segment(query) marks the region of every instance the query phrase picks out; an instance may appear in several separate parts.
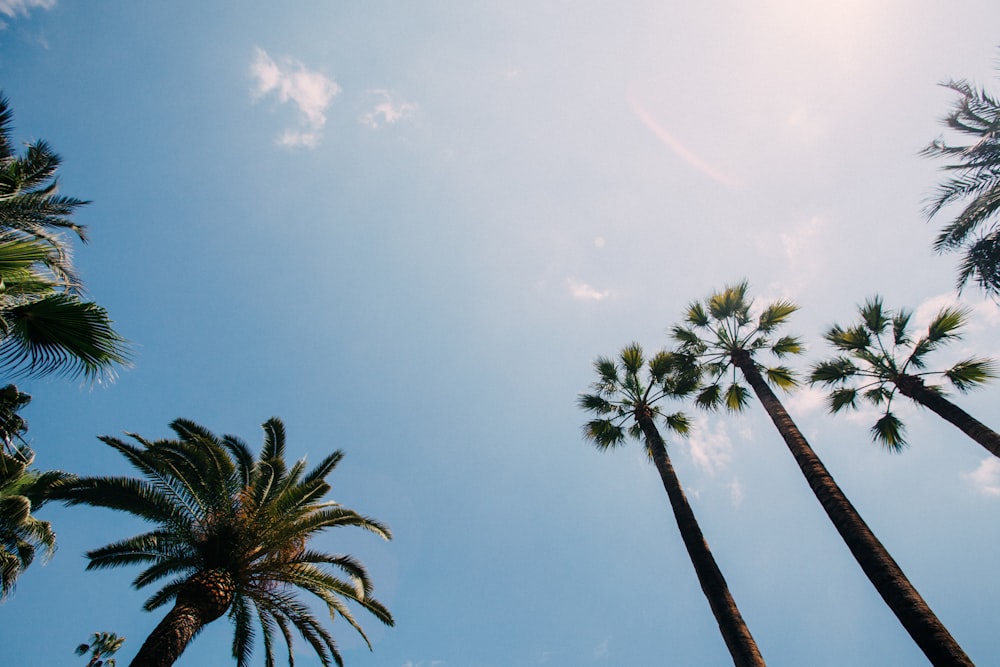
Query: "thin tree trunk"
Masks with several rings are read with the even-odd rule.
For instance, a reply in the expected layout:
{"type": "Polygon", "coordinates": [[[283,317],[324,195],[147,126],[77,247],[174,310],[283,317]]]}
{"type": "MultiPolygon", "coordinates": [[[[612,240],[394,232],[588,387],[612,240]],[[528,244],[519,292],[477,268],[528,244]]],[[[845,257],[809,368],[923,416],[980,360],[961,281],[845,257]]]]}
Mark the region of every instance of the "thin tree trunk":
{"type": "Polygon", "coordinates": [[[732,361],[743,373],[786,443],[815,495],[859,564],[885,602],[932,664],[938,666],[973,666],[972,662],[905,576],[901,569],[854,508],[801,433],[763,378],[747,351],[740,350],[732,354],[732,361]]]}
{"type": "Polygon", "coordinates": [[[178,593],[175,605],[148,637],[129,667],[171,667],[189,643],[206,625],[224,614],[232,602],[235,586],[231,576],[223,571],[211,570],[195,574],[178,593]]]}
{"type": "Polygon", "coordinates": [[[1000,435],[933,390],[929,389],[919,377],[903,374],[893,381],[902,394],[929,409],[947,421],[953,424],[995,456],[1000,457],[1000,435]]]}
{"type": "Polygon", "coordinates": [[[708,600],[726,644],[737,667],[763,667],[765,663],[752,636],[741,615],[703,535],[668,456],[665,444],[650,415],[646,413],[635,415],[646,438],[649,449],[666,491],[680,532],[704,594],[708,600]]]}

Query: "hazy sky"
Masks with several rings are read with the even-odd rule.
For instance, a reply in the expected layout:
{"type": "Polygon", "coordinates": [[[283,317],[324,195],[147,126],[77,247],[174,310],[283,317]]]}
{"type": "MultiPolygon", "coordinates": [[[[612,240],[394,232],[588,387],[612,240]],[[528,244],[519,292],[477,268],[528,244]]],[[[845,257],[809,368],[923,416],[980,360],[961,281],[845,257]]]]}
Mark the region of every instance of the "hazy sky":
{"type": "MultiPolygon", "coordinates": [[[[347,456],[332,478],[335,499],[391,525],[393,542],[345,529],[320,538],[322,549],[359,555],[398,622],[391,630],[362,615],[374,653],[343,623],[332,627],[349,667],[691,666],[728,664],[727,652],[684,551],[659,480],[638,445],[604,455],[583,441],[576,397],[592,381],[592,361],[634,340],[656,350],[688,302],[745,277],[760,301],[788,297],[802,305],[787,329],[810,344],[798,370],[830,354],[819,336],[827,325],[850,322],[857,304],[880,292],[889,306],[914,308],[921,323],[953,299],[955,258],[930,252],[936,226],[923,221],[921,208],[942,174],[917,152],[938,135],[952,96],[937,83],[964,76],[997,90],[1000,5],[994,2],[760,0],[753,2],[432,2],[160,3],[0,0],[0,86],[14,108],[16,140],[46,139],[63,156],[62,193],[94,201],[79,216],[93,237],[75,256],[91,293],[136,345],[136,363],[109,386],[87,387],[58,379],[19,383],[35,400],[26,412],[39,466],[89,474],[128,470],[95,436],[126,431],[166,438],[171,419],[185,417],[259,445],[261,422],[275,414],[286,422],[292,456],[318,458],[339,447],[347,456]]],[[[849,555],[757,403],[744,416],[699,415],[691,440],[670,442],[670,451],[714,554],[769,665],[912,665],[925,661],[849,555]]],[[[826,415],[821,391],[801,390],[785,403],[838,481],[927,601],[978,665],[999,665],[1000,464],[928,411],[901,406],[913,446],[890,456],[868,440],[874,412],[836,418],[826,415]]],[[[72,648],[98,630],[127,636],[119,663],[125,665],[163,614],[140,611],[148,592],[130,590],[136,569],[85,573],[84,551],[142,530],[141,524],[107,511],[45,507],[60,540],[54,560],[30,568],[1,612],[0,641],[19,665],[73,664],[72,648]]],[[[971,354],[999,354],[1000,307],[968,289],[963,302],[973,313],[966,339],[935,358],[940,365],[971,354]]],[[[221,619],[195,640],[179,665],[228,664],[231,632],[221,619]]],[[[998,386],[955,400],[988,423],[994,418],[998,386]]],[[[300,643],[296,664],[317,665],[319,659],[300,643]]]]}

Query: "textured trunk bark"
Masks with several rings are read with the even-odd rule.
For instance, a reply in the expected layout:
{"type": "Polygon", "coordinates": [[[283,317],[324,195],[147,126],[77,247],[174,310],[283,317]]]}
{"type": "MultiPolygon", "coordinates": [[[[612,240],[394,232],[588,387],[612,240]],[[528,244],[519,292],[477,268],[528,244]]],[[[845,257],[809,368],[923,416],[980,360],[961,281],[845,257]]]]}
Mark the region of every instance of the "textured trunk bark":
{"type": "Polygon", "coordinates": [[[148,637],[129,667],[169,667],[178,659],[188,644],[204,626],[223,615],[231,603],[234,596],[235,586],[231,576],[224,571],[213,570],[195,574],[179,592],[175,605],[148,637]]]}
{"type": "Polygon", "coordinates": [[[766,382],[746,351],[740,350],[732,354],[733,363],[742,371],[790,450],[812,490],[857,561],[885,602],[932,664],[938,666],[973,666],[972,662],[908,580],[901,569],[854,508],[801,433],[766,382]]]}
{"type": "Polygon", "coordinates": [[[904,374],[895,379],[894,383],[903,395],[926,407],[944,419],[953,424],[995,456],[1000,457],[1000,435],[974,418],[963,410],[926,386],[921,378],[904,374]]]}
{"type": "Polygon", "coordinates": [[[665,444],[654,424],[651,414],[637,411],[636,418],[646,438],[654,461],[669,499],[678,527],[704,594],[708,600],[726,644],[737,667],[763,667],[765,663],[752,636],[741,615],[703,535],[668,456],[665,444]]]}

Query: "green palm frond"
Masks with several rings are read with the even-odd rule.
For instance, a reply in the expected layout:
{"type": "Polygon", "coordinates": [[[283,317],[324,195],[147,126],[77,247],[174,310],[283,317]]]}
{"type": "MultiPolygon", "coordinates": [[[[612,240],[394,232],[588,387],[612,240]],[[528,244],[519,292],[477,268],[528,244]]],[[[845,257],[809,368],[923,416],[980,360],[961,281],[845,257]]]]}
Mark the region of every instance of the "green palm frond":
{"type": "Polygon", "coordinates": [[[813,366],[809,379],[810,383],[820,383],[831,385],[840,384],[845,382],[859,373],[858,367],[847,357],[838,357],[818,363],[813,366]]]}
{"type": "Polygon", "coordinates": [[[695,399],[695,404],[704,409],[711,410],[715,410],[722,406],[724,400],[722,388],[717,382],[706,386],[698,393],[695,399]]]}
{"type": "Polygon", "coordinates": [[[113,377],[113,366],[128,366],[130,362],[128,343],[114,329],[106,311],[95,303],[85,302],[73,295],[62,293],[53,293],[42,298],[13,306],[2,313],[9,331],[0,344],[0,368],[14,376],[37,376],[51,374],[60,374],[70,377],[83,377],[89,381],[101,377],[113,377]]]}
{"type": "Polygon", "coordinates": [[[750,304],[745,297],[749,285],[745,280],[734,285],[726,286],[722,291],[712,294],[707,301],[708,311],[712,319],[719,320],[733,319],[744,324],[748,321],[750,304]]]}
{"type": "Polygon", "coordinates": [[[823,336],[838,349],[843,351],[854,352],[865,350],[871,345],[871,336],[864,327],[854,327],[846,330],[837,325],[833,325],[823,336]]]}
{"type": "Polygon", "coordinates": [[[773,354],[778,357],[782,358],[790,354],[800,354],[804,351],[804,347],[798,337],[788,336],[783,336],[769,346],[773,354]]]}
{"type": "Polygon", "coordinates": [[[876,296],[869,298],[859,310],[861,320],[865,329],[872,334],[881,334],[892,321],[891,313],[887,314],[884,309],[881,296],[876,296]]]}
{"type": "Polygon", "coordinates": [[[871,430],[874,440],[890,451],[897,453],[901,452],[907,445],[904,435],[905,428],[902,422],[891,412],[886,412],[875,424],[871,430]]]}
{"type": "Polygon", "coordinates": [[[787,392],[798,386],[798,382],[793,371],[789,368],[784,366],[776,366],[763,369],[764,376],[769,383],[787,392]]]}
{"type": "Polygon", "coordinates": [[[845,408],[857,409],[857,397],[858,391],[854,388],[840,388],[831,391],[827,398],[828,407],[831,413],[836,413],[845,408]]]}
{"type": "Polygon", "coordinates": [[[691,424],[690,418],[682,412],[678,412],[664,416],[664,422],[668,429],[680,435],[686,435],[690,432],[691,424]]]}
{"type": "Polygon", "coordinates": [[[750,392],[742,385],[734,383],[728,386],[724,393],[723,402],[727,410],[731,412],[741,412],[749,402],[750,392]]]}
{"type": "Polygon", "coordinates": [[[958,330],[966,323],[968,312],[966,309],[958,308],[943,308],[932,320],[928,327],[926,339],[935,343],[947,339],[951,339],[960,337],[958,330]]]}
{"type": "Polygon", "coordinates": [[[706,327],[709,325],[710,321],[708,314],[700,302],[694,302],[689,307],[684,320],[697,327],[706,327]]]}
{"type": "Polygon", "coordinates": [[[911,341],[909,334],[908,328],[912,313],[905,309],[901,309],[892,316],[893,332],[893,345],[900,346],[909,344],[911,341]]]}
{"type": "Polygon", "coordinates": [[[763,309],[758,319],[758,330],[764,333],[769,333],[779,326],[787,322],[788,318],[798,310],[798,306],[790,301],[778,301],[770,304],[763,309]]]}
{"type": "Polygon", "coordinates": [[[991,359],[982,358],[962,360],[942,373],[959,392],[965,393],[989,381],[998,377],[996,362],[991,359]]]}

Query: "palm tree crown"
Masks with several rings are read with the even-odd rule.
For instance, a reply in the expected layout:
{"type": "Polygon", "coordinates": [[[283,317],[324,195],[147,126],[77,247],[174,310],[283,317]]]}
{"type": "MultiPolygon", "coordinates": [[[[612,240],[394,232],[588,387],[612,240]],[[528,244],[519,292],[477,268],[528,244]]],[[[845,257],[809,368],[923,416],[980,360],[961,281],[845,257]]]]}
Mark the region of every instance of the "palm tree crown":
{"type": "Polygon", "coordinates": [[[792,370],[783,365],[764,366],[755,358],[759,352],[769,351],[777,357],[802,353],[803,347],[798,337],[788,336],[774,337],[774,333],[799,307],[788,301],[776,301],[766,306],[755,319],[751,314],[752,300],[747,298],[748,283],[743,281],[714,294],[704,302],[694,302],[690,304],[684,318],[685,325],[675,325],[671,330],[672,337],[679,343],[679,352],[687,357],[689,363],[707,378],[695,399],[696,404],[707,409],[716,409],[723,406],[730,411],[736,412],[746,408],[751,392],[739,381],[739,369],[734,360],[744,357],[757,368],[770,383],[784,390],[789,390],[798,385],[792,370]]]}
{"type": "Polygon", "coordinates": [[[160,587],[143,605],[148,612],[174,600],[174,607],[144,643],[132,665],[170,665],[202,627],[227,612],[234,625],[233,653],[239,667],[248,666],[255,638],[254,618],[261,628],[267,667],[273,666],[276,631],[284,638],[292,665],[292,627],[296,628],[326,665],[342,663],[334,638],[295,593],[298,588],[314,595],[333,617],[341,617],[366,637],[345,601],[353,601],[390,626],[394,622],[388,610],[372,596],[372,584],[363,566],[350,556],[325,553],[311,548],[308,540],[326,528],[357,525],[389,540],[389,528],[331,501],[320,500],[331,488],[325,480],[343,456],[338,450],[307,471],[305,459],[287,467],[285,460],[285,432],[282,422],[274,417],[263,424],[264,443],[256,459],[244,442],[233,436],[217,437],[205,428],[185,419],[170,424],[178,439],[150,441],[131,433],[137,445],[109,437],[100,438],[142,473],[142,477],[84,477],[58,495],[70,504],[88,504],[129,512],[156,525],[151,531],[90,551],[88,570],[138,564],[145,566],[133,582],[138,589],[157,582],[160,587]]]}
{"type": "Polygon", "coordinates": [[[905,309],[894,311],[885,308],[880,296],[870,298],[859,309],[859,319],[847,329],[835,324],[823,336],[842,354],[814,365],[809,381],[834,387],[827,398],[831,412],[857,408],[859,398],[878,406],[884,406],[884,414],[871,429],[873,438],[891,451],[899,451],[906,446],[903,423],[892,411],[892,403],[897,391],[919,403],[931,394],[943,399],[943,389],[940,385],[926,384],[925,378],[942,375],[959,392],[965,393],[996,377],[996,366],[993,360],[985,358],[967,358],[944,370],[927,370],[927,355],[961,336],[960,330],[967,321],[968,311],[952,307],[943,307],[930,322],[925,332],[915,338],[910,328],[912,313],[905,309]],[[859,380],[861,384],[849,385],[853,380],[859,380]]]}
{"type": "Polygon", "coordinates": [[[926,210],[928,218],[932,218],[948,205],[962,201],[968,202],[958,215],[943,227],[933,246],[939,251],[965,250],[960,264],[957,285],[960,291],[969,280],[975,280],[989,294],[1000,297],[1000,230],[997,226],[996,215],[1000,208],[1000,101],[965,80],[947,82],[945,86],[956,93],[958,98],[943,122],[948,128],[968,137],[970,144],[951,145],[939,138],[924,149],[923,155],[951,160],[944,169],[958,174],[940,185],[926,210]]]}
{"type": "Polygon", "coordinates": [[[600,357],[593,363],[599,379],[592,384],[593,393],[580,395],[579,402],[580,407],[599,416],[585,424],[583,435],[601,449],[609,449],[622,445],[628,437],[643,441],[644,435],[636,416],[647,416],[654,420],[661,417],[668,428],[683,435],[689,430],[689,419],[681,412],[664,415],[658,402],[667,396],[679,396],[694,389],[691,379],[672,373],[676,365],[674,357],[666,352],[660,352],[646,362],[641,347],[635,342],[622,350],[617,361],[607,357],[600,357]]]}

